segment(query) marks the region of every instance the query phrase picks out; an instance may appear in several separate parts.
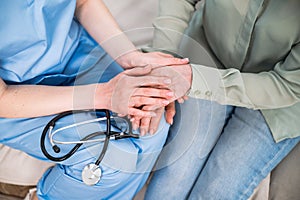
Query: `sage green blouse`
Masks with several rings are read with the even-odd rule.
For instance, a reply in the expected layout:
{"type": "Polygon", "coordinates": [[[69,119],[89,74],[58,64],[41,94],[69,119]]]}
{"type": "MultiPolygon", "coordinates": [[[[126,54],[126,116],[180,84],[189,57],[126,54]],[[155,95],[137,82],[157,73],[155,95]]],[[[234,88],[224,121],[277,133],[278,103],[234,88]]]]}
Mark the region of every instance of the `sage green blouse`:
{"type": "Polygon", "coordinates": [[[204,2],[196,0],[160,0],[160,6],[159,15],[154,22],[155,31],[153,45],[154,49],[162,49],[179,53],[190,57],[193,74],[192,86],[188,94],[191,97],[216,101],[222,104],[246,107],[253,109],[260,109],[277,142],[287,138],[300,136],[300,11],[300,0],[208,0],[204,2]],[[201,63],[200,53],[203,46],[218,67],[205,63],[201,63]]]}

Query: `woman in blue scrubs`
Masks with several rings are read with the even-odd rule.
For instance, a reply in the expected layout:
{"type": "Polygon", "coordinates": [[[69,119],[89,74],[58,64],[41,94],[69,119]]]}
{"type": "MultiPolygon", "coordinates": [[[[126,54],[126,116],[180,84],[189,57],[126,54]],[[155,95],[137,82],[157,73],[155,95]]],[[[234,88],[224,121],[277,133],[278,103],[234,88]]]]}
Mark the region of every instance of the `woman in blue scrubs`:
{"type": "MultiPolygon", "coordinates": [[[[170,80],[164,77],[157,77],[148,75],[144,77],[135,77],[149,72],[149,68],[132,68],[158,63],[162,65],[177,64],[183,64],[188,61],[174,58],[161,53],[150,53],[144,54],[138,51],[122,32],[101,0],[55,0],[51,1],[43,0],[37,1],[33,0],[19,1],[0,1],[0,25],[0,118],[0,142],[11,147],[21,150],[39,159],[47,160],[41,151],[39,142],[42,131],[48,121],[53,118],[55,114],[68,110],[89,109],[108,109],[119,114],[143,117],[155,117],[155,110],[145,111],[136,108],[142,105],[161,107],[165,106],[172,97],[172,91],[141,86],[165,86],[170,84],[170,80]]],[[[147,136],[136,139],[127,139],[111,142],[107,153],[100,166],[103,172],[101,181],[94,186],[87,186],[82,182],[81,173],[85,165],[95,162],[100,152],[100,144],[91,145],[87,148],[81,148],[74,156],[50,169],[46,172],[39,182],[37,190],[38,199],[131,199],[144,184],[153,165],[165,141],[169,125],[162,119],[155,135],[147,136]]],[[[66,131],[60,139],[76,140],[83,134],[98,130],[104,124],[94,123],[75,130],[66,131]]],[[[74,117],[67,117],[60,121],[59,126],[74,122],[74,117]]],[[[86,119],[93,118],[88,113],[77,116],[86,119]]],[[[22,170],[22,166],[13,166],[18,170],[22,170]]]]}

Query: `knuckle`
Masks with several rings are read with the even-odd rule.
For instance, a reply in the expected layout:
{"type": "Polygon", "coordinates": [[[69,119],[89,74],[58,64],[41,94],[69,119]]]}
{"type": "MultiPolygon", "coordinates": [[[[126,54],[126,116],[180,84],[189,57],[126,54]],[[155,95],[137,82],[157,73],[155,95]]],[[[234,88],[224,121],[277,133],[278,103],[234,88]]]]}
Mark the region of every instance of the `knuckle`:
{"type": "Polygon", "coordinates": [[[129,114],[134,116],[139,115],[138,111],[134,109],[129,109],[128,114],[129,112],[129,114]]]}
{"type": "Polygon", "coordinates": [[[155,110],[155,106],[148,106],[147,109],[147,111],[151,111],[155,110]]]}
{"type": "Polygon", "coordinates": [[[152,106],[144,106],[143,109],[145,111],[149,111],[154,110],[152,106]]]}

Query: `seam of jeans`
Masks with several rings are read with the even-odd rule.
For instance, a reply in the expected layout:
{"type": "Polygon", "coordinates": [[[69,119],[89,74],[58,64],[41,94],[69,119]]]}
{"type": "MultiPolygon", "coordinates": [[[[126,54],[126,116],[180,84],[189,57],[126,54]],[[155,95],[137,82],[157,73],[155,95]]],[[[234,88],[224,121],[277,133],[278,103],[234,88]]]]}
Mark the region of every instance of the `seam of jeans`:
{"type": "MultiPolygon", "coordinates": [[[[199,151],[198,156],[200,159],[203,159],[209,155],[212,151],[216,145],[224,130],[224,128],[226,125],[228,121],[229,117],[231,117],[232,114],[234,110],[232,110],[228,116],[226,115],[227,113],[228,106],[226,106],[225,111],[225,117],[222,128],[220,128],[219,135],[218,134],[218,139],[216,139],[214,144],[213,144],[211,148],[206,154],[207,155],[201,155],[201,151],[203,150],[203,146],[199,151]]],[[[207,130],[207,132],[204,139],[202,141],[201,145],[197,144],[200,146],[201,146],[207,141],[210,130],[210,126],[207,130]]],[[[210,118],[211,119],[210,122],[214,120],[212,114],[210,118]]],[[[197,126],[197,133],[199,130],[199,126],[197,126]]]]}
{"type": "Polygon", "coordinates": [[[254,183],[258,180],[259,175],[260,176],[263,176],[264,171],[265,173],[268,172],[269,174],[271,170],[269,170],[269,172],[267,170],[270,166],[272,162],[274,162],[279,156],[285,148],[286,146],[291,145],[289,144],[293,142],[293,140],[289,140],[291,141],[286,142],[280,149],[273,157],[270,161],[266,163],[264,167],[260,170],[260,172],[255,175],[252,180],[239,199],[241,200],[246,199],[247,199],[251,196],[247,196],[247,194],[251,189],[252,186],[256,186],[257,187],[259,183],[257,184],[254,183]]]}

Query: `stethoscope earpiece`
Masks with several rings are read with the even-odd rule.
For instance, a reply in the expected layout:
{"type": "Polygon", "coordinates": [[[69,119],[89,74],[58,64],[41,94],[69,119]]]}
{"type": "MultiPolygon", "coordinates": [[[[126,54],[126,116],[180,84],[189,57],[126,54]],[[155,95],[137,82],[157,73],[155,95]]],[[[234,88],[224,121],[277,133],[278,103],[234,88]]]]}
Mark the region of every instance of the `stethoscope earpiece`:
{"type": "Polygon", "coordinates": [[[56,145],[55,144],[52,148],[55,153],[59,153],[60,152],[60,148],[56,145]]]}

